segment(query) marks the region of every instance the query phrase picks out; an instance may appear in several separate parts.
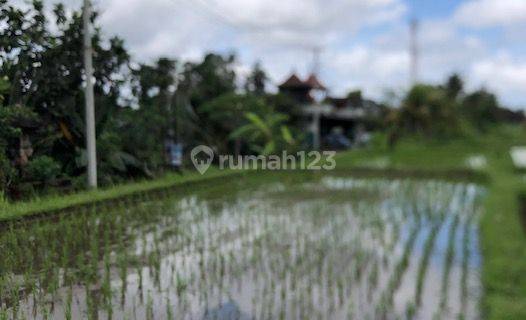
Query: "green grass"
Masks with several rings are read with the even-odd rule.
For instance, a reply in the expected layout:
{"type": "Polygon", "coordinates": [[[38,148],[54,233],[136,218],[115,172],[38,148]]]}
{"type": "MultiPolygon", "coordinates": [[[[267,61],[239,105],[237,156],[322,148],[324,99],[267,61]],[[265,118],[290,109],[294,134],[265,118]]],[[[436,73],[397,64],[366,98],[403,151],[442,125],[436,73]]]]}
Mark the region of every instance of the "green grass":
{"type": "Polygon", "coordinates": [[[233,171],[222,171],[212,167],[203,175],[196,172],[184,172],[182,175],[174,173],[170,173],[160,178],[153,180],[146,180],[108,187],[95,190],[89,190],[77,193],[65,195],[54,195],[40,198],[36,198],[28,201],[9,203],[0,199],[0,222],[5,222],[47,212],[55,211],[102,201],[110,200],[143,192],[166,188],[184,184],[185,183],[201,181],[206,179],[222,177],[233,173],[233,171]]]}
{"type": "Polygon", "coordinates": [[[480,154],[487,158],[487,166],[479,171],[488,177],[487,185],[488,193],[485,202],[485,210],[480,223],[480,242],[482,253],[482,280],[484,288],[484,295],[482,301],[482,313],[486,319],[526,319],[526,236],[519,221],[519,195],[525,190],[524,175],[515,171],[508,153],[512,145],[526,145],[526,135],[521,127],[505,127],[477,138],[457,140],[446,142],[428,142],[423,140],[413,139],[402,141],[393,151],[380,144],[365,149],[342,153],[337,156],[337,169],[370,168],[420,170],[443,172],[446,174],[452,170],[469,169],[465,159],[480,154]]]}

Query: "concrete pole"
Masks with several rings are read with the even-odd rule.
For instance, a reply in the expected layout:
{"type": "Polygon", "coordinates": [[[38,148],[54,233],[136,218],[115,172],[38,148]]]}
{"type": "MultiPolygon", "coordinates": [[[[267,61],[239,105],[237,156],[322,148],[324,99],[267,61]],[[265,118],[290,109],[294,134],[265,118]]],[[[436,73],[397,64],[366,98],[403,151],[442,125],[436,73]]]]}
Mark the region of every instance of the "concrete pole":
{"type": "Polygon", "coordinates": [[[312,120],[311,129],[313,137],[313,149],[315,150],[319,150],[321,145],[320,140],[320,117],[321,119],[319,107],[320,109],[320,107],[317,103],[314,107],[314,112],[312,116],[312,120]]]}
{"type": "Polygon", "coordinates": [[[90,0],[84,0],[83,9],[84,48],[84,61],[86,81],[85,94],[86,145],[88,165],[87,171],[88,177],[88,186],[91,188],[97,188],[97,168],[96,145],[95,118],[95,114],[93,82],[93,62],[92,57],[93,51],[90,21],[91,15],[91,7],[90,0]]]}

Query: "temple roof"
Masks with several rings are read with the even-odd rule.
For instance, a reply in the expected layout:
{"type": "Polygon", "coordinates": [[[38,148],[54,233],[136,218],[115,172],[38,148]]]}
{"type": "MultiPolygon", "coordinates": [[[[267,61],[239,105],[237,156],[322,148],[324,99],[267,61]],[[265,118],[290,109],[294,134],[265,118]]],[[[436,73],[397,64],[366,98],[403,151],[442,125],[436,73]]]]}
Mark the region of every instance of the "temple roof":
{"type": "Polygon", "coordinates": [[[311,74],[307,80],[306,79],[305,83],[310,85],[313,89],[320,89],[324,90],[326,89],[321,83],[316,76],[317,75],[311,74]]]}
{"type": "Polygon", "coordinates": [[[281,88],[304,88],[309,86],[299,78],[296,74],[292,74],[285,82],[278,86],[281,88]]]}
{"type": "Polygon", "coordinates": [[[294,88],[317,89],[321,89],[325,90],[326,89],[320,82],[317,77],[313,74],[311,74],[307,80],[303,81],[295,74],[292,74],[287,80],[280,85],[279,84],[279,88],[294,88]]]}

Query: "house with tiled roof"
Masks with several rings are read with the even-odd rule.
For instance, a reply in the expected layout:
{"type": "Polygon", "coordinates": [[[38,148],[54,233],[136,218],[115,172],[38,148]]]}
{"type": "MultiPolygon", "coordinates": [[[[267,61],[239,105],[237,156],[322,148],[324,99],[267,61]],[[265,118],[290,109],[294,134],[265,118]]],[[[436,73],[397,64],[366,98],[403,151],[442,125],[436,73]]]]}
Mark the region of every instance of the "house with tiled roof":
{"type": "Polygon", "coordinates": [[[326,91],[326,89],[320,82],[315,75],[310,75],[306,80],[302,80],[295,74],[293,74],[279,86],[280,92],[281,92],[290,96],[297,102],[303,104],[310,104],[315,102],[314,91],[326,91]]]}
{"type": "Polygon", "coordinates": [[[314,146],[318,146],[323,145],[324,138],[328,136],[334,131],[343,132],[348,137],[353,140],[357,140],[357,132],[363,132],[372,129],[372,123],[378,123],[378,118],[382,116],[382,110],[381,106],[371,100],[361,99],[357,102],[347,97],[340,98],[329,96],[327,87],[323,84],[316,75],[312,74],[303,80],[293,72],[284,82],[278,86],[280,93],[284,94],[290,97],[298,104],[304,116],[307,129],[312,133],[314,146]]]}

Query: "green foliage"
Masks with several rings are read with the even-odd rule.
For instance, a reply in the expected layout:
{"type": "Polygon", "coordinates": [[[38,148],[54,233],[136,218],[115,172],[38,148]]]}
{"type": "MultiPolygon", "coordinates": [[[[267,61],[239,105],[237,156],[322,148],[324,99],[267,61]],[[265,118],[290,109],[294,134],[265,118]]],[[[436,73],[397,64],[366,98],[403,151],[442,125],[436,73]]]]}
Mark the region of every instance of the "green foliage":
{"type": "Polygon", "coordinates": [[[361,107],[363,104],[363,100],[362,91],[360,90],[356,90],[348,93],[347,97],[351,105],[357,107],[361,107]]]}
{"type": "Polygon", "coordinates": [[[4,103],[4,94],[9,90],[10,86],[7,78],[5,76],[4,78],[0,78],[0,105],[3,105],[4,103]]]}
{"type": "Polygon", "coordinates": [[[268,77],[265,72],[262,68],[259,62],[255,64],[253,69],[250,74],[247,78],[245,85],[245,89],[247,93],[255,94],[260,96],[265,94],[266,84],[268,77]]]}
{"type": "Polygon", "coordinates": [[[206,102],[210,101],[226,93],[231,93],[235,91],[235,85],[236,75],[233,69],[236,56],[232,55],[224,57],[220,55],[210,53],[205,56],[202,62],[198,63],[185,63],[182,75],[182,80],[179,86],[180,90],[186,93],[189,98],[190,104],[195,107],[198,113],[200,112],[199,108],[206,102]]]}
{"type": "MultiPolygon", "coordinates": [[[[43,179],[48,174],[42,174],[42,170],[27,170],[23,167],[26,161],[19,161],[19,139],[23,138],[32,149],[32,155],[37,164],[41,163],[44,156],[48,156],[58,163],[66,176],[79,176],[83,169],[78,163],[79,151],[84,149],[84,100],[83,85],[84,79],[82,45],[82,15],[76,11],[66,15],[63,5],[59,4],[54,7],[53,12],[57,30],[51,30],[42,1],[34,1],[29,9],[23,10],[10,5],[1,4],[0,21],[5,27],[0,30],[0,78],[10,78],[10,84],[7,88],[3,81],[0,88],[3,92],[2,102],[9,107],[2,107],[0,114],[0,144],[2,172],[24,172],[23,178],[29,181],[43,179]]],[[[101,36],[99,28],[95,28],[93,39],[95,76],[95,96],[97,108],[96,128],[99,137],[116,130],[114,119],[126,100],[121,93],[128,80],[125,75],[129,57],[122,40],[115,38],[105,41],[101,36]]],[[[16,188],[16,182],[10,178],[10,185],[16,188]]],[[[8,189],[4,177],[3,189],[8,189]]],[[[97,13],[91,19],[96,23],[97,13]]]]}
{"type": "MultiPolygon", "coordinates": [[[[273,113],[274,108],[282,108],[290,113],[289,102],[265,95],[266,74],[258,63],[246,83],[247,94],[236,94],[235,55],[208,54],[201,61],[182,64],[173,59],[162,57],[152,64],[141,64],[136,68],[130,68],[130,57],[122,40],[118,38],[104,39],[97,25],[98,12],[94,12],[91,19],[95,27],[92,43],[94,52],[96,123],[99,178],[101,184],[113,184],[132,177],[145,177],[164,170],[168,162],[166,144],[174,142],[184,143],[187,148],[197,144],[208,144],[228,153],[235,144],[227,139],[233,131],[249,123],[242,115],[250,111],[264,118],[265,113],[273,113]],[[123,93],[131,87],[132,95],[123,93]]],[[[57,4],[49,11],[41,1],[33,1],[29,8],[23,9],[1,2],[0,23],[6,26],[0,30],[0,77],[10,79],[10,85],[0,81],[1,102],[12,107],[0,109],[0,158],[2,190],[8,190],[8,184],[14,187],[25,182],[47,182],[56,178],[51,160],[61,168],[61,178],[69,179],[69,184],[75,187],[83,180],[86,166],[84,114],[84,76],[82,51],[83,41],[83,22],[81,12],[67,12],[62,4],[57,4]],[[26,160],[18,161],[21,138],[31,148],[26,160]],[[50,166],[46,172],[46,160],[50,166]],[[51,20],[56,27],[50,28],[51,20]]],[[[277,130],[283,141],[291,142],[293,134],[287,128],[277,130]]]]}
{"type": "Polygon", "coordinates": [[[263,117],[253,112],[246,112],[245,116],[249,123],[240,127],[229,135],[231,139],[243,139],[247,141],[251,149],[261,155],[271,155],[283,150],[290,150],[296,146],[296,142],[293,138],[289,128],[285,124],[288,116],[278,113],[265,114],[263,117]]]}
{"type": "Polygon", "coordinates": [[[498,113],[499,105],[495,95],[482,89],[468,95],[464,98],[462,111],[465,115],[477,129],[485,131],[492,125],[498,122],[498,113]]]}
{"type": "MultiPolygon", "coordinates": [[[[32,111],[27,108],[20,106],[11,107],[5,106],[0,103],[0,191],[4,197],[6,191],[8,191],[18,182],[20,178],[18,170],[13,165],[17,159],[18,155],[19,140],[23,133],[22,126],[36,122],[36,116],[32,111]]],[[[0,79],[0,101],[4,101],[3,94],[9,86],[5,79],[0,79]]]]}
{"type": "Polygon", "coordinates": [[[118,130],[123,151],[136,157],[139,162],[143,163],[147,170],[160,171],[165,163],[164,141],[169,137],[175,138],[174,128],[179,132],[184,131],[179,127],[184,124],[186,129],[192,121],[179,120],[176,118],[187,114],[181,112],[182,104],[180,104],[174,91],[176,80],[175,76],[178,66],[177,61],[167,58],[160,58],[153,65],[141,64],[133,73],[134,83],[133,90],[138,99],[138,108],[127,108],[121,109],[118,115],[118,130]]]}
{"type": "Polygon", "coordinates": [[[260,115],[271,112],[273,110],[267,105],[263,99],[254,95],[245,95],[233,93],[227,93],[216,98],[206,103],[200,107],[200,120],[206,124],[206,130],[201,131],[201,139],[206,143],[214,146],[222,151],[227,152],[229,148],[228,139],[231,133],[247,123],[247,119],[241,116],[248,112],[260,115]]]}
{"type": "Polygon", "coordinates": [[[34,158],[30,161],[25,169],[28,175],[33,179],[44,182],[49,182],[54,180],[58,178],[61,172],[60,164],[56,162],[53,158],[44,155],[34,158]]]}
{"type": "Polygon", "coordinates": [[[8,209],[9,202],[3,191],[0,191],[0,211],[4,212],[4,211],[8,209]]]}
{"type": "Polygon", "coordinates": [[[200,107],[200,120],[206,124],[206,131],[202,132],[202,138],[207,144],[215,146],[218,150],[226,152],[231,148],[229,142],[235,142],[235,145],[248,146],[249,150],[245,151],[268,155],[283,150],[297,147],[300,134],[293,132],[291,128],[290,116],[286,113],[277,111],[278,109],[285,110],[290,106],[289,113],[293,111],[293,105],[282,96],[228,93],[214,99],[200,107]]]}
{"type": "Polygon", "coordinates": [[[457,99],[462,92],[464,87],[464,83],[461,77],[457,74],[452,74],[448,79],[445,86],[447,94],[450,99],[457,99]]]}
{"type": "Polygon", "coordinates": [[[449,99],[445,91],[441,88],[427,85],[417,85],[410,90],[404,101],[400,113],[400,124],[401,128],[409,132],[413,132],[429,136],[449,136],[458,130],[458,126],[454,102],[449,99]]]}
{"type": "Polygon", "coordinates": [[[394,111],[389,121],[392,129],[391,141],[395,135],[406,134],[414,134],[428,138],[439,139],[450,138],[456,136],[476,135],[500,123],[509,122],[518,122],[524,120],[524,115],[500,107],[495,95],[483,89],[465,94],[463,80],[455,74],[448,78],[444,85],[438,86],[419,84],[414,86],[407,94],[403,100],[400,109],[394,111]]]}

